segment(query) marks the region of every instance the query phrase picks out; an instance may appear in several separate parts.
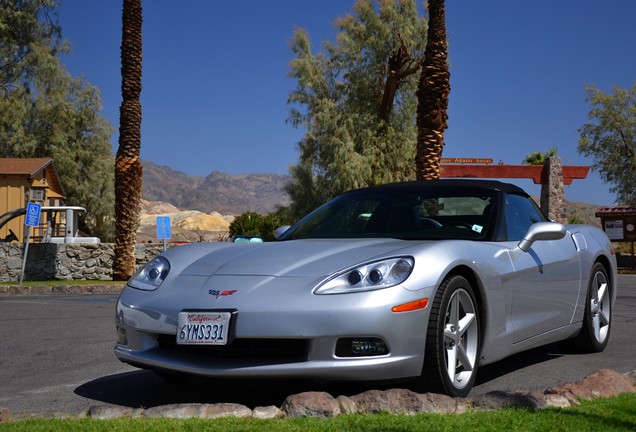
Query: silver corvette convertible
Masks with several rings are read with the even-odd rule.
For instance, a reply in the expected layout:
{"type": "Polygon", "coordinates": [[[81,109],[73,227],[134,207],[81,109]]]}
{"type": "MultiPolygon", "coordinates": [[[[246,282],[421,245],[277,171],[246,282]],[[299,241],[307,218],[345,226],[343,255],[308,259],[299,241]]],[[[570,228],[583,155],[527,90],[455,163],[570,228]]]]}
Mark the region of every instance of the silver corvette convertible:
{"type": "Polygon", "coordinates": [[[475,180],[443,180],[392,184],[350,191],[332,200],[287,229],[272,243],[202,243],[176,247],[157,256],[128,281],[118,300],[116,314],[118,341],[114,352],[121,361],[168,376],[181,374],[219,378],[303,378],[327,381],[410,381],[416,388],[458,396],[467,396],[475,380],[478,367],[534,347],[566,339],[583,352],[601,352],[608,342],[617,287],[616,260],[610,241],[600,229],[584,225],[564,225],[547,221],[532,199],[520,188],[502,182],[475,180]]]}

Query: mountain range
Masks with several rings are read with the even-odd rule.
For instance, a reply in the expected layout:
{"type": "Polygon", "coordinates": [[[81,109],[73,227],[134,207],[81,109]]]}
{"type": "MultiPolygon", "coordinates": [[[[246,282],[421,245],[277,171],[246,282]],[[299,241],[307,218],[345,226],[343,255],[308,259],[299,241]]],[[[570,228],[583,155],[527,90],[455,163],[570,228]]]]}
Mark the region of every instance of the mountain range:
{"type": "Polygon", "coordinates": [[[212,172],[205,177],[191,176],[166,166],[161,166],[146,160],[142,160],[143,172],[143,182],[142,197],[147,200],[164,202],[169,203],[181,209],[196,210],[206,213],[216,212],[225,215],[232,215],[236,216],[249,211],[265,214],[274,211],[279,207],[289,205],[290,199],[284,189],[289,180],[289,176],[276,174],[246,174],[232,175],[217,171],[212,172]]]}

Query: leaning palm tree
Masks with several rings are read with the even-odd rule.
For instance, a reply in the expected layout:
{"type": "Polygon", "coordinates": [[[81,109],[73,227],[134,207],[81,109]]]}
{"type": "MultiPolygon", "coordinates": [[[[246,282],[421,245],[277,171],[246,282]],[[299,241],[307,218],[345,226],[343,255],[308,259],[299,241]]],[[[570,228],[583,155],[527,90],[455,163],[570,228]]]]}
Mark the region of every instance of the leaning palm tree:
{"type": "Polygon", "coordinates": [[[445,18],[445,0],[428,0],[429,22],[428,35],[424,61],[422,67],[417,94],[418,98],[417,119],[418,134],[417,138],[416,175],[418,179],[436,179],[440,177],[441,170],[440,165],[444,142],[444,132],[447,127],[447,118],[448,98],[450,91],[450,74],[447,59],[447,48],[445,18]]]}
{"type": "Polygon", "coordinates": [[[113,265],[113,279],[124,280],[133,275],[135,262],[134,253],[136,239],[136,234],[139,224],[142,178],[142,167],[139,159],[141,142],[140,141],[141,116],[142,112],[140,103],[142,62],[142,13],[141,0],[123,0],[121,60],[122,88],[122,103],[120,107],[120,124],[119,145],[116,157],[115,176],[115,205],[116,227],[115,259],[113,265]]]}

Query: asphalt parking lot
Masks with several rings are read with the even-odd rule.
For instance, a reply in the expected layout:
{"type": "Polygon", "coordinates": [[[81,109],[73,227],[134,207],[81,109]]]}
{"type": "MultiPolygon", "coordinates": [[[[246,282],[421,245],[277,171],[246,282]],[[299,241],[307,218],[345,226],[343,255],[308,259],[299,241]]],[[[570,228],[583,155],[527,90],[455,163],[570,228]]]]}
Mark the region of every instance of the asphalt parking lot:
{"type": "MultiPolygon", "coordinates": [[[[215,403],[222,402],[240,403],[249,407],[274,405],[280,406],[287,395],[310,390],[325,390],[336,396],[340,394],[355,394],[370,388],[358,385],[321,385],[311,382],[292,381],[284,382],[257,382],[253,381],[204,383],[200,385],[175,385],[156,377],[153,373],[136,369],[119,362],[112,353],[115,341],[114,316],[116,294],[96,295],[0,295],[0,335],[2,342],[0,350],[0,407],[6,407],[13,413],[79,413],[94,405],[110,404],[131,407],[150,407],[172,403],[187,402],[215,403]]],[[[618,300],[613,312],[613,324],[610,342],[603,353],[585,355],[568,352],[556,344],[523,353],[480,369],[476,385],[471,396],[497,390],[543,390],[563,383],[578,381],[590,373],[605,368],[626,372],[636,370],[636,346],[633,342],[634,322],[636,318],[636,275],[620,275],[618,300]]]]}

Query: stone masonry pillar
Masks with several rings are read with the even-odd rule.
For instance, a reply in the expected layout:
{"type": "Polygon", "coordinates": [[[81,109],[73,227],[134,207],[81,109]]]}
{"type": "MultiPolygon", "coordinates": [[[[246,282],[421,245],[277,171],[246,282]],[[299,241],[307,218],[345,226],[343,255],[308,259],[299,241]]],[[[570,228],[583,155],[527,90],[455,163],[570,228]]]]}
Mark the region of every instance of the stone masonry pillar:
{"type": "Polygon", "coordinates": [[[550,219],[560,223],[567,223],[567,216],[565,210],[565,197],[562,166],[560,157],[555,156],[547,158],[544,164],[544,168],[542,182],[540,204],[542,210],[550,219]]]}

